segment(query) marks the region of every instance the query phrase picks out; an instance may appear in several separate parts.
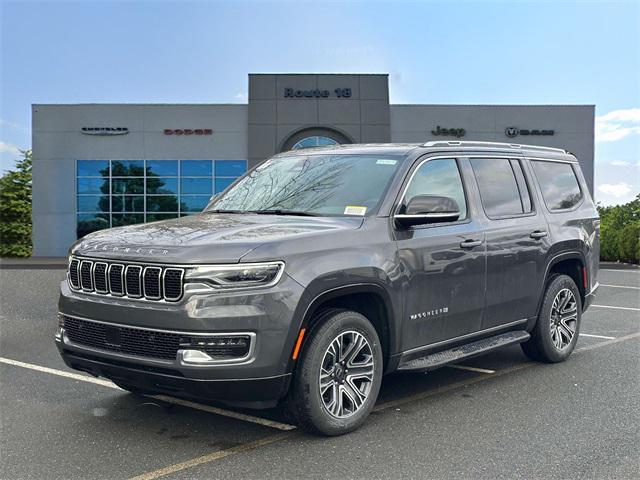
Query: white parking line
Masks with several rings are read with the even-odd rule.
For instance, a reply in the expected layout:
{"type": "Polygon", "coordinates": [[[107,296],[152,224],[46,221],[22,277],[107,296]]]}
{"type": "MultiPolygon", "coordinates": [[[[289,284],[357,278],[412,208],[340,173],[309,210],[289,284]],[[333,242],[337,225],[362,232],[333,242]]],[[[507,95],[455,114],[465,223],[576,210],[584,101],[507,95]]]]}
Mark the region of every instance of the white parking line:
{"type": "Polygon", "coordinates": [[[611,340],[615,339],[616,337],[607,336],[591,334],[581,333],[578,335],[581,336],[593,338],[597,338],[611,340]]]}
{"type": "MultiPolygon", "coordinates": [[[[161,401],[218,415],[285,431],[294,430],[295,426],[263,418],[223,409],[176,398],[164,395],[148,395],[147,397],[161,401]]],[[[50,368],[37,365],[0,357],[0,363],[11,365],[50,374],[81,381],[91,383],[118,390],[122,390],[110,381],[55,369],[50,368]]]]}
{"type": "Polygon", "coordinates": [[[592,304],[591,307],[606,308],[613,309],[617,309],[631,311],[640,311],[640,308],[624,307],[614,306],[604,305],[592,304]]]}
{"type": "Polygon", "coordinates": [[[461,370],[465,370],[475,372],[489,374],[494,374],[496,370],[485,369],[476,367],[461,365],[447,365],[447,367],[461,370]]]}
{"type": "Polygon", "coordinates": [[[627,289],[631,289],[640,290],[640,287],[630,286],[615,285],[605,284],[600,284],[600,287],[618,288],[627,289]]]}
{"type": "Polygon", "coordinates": [[[633,269],[627,270],[619,269],[621,270],[615,269],[599,269],[599,271],[611,272],[620,273],[640,273],[640,269],[633,269]]]}

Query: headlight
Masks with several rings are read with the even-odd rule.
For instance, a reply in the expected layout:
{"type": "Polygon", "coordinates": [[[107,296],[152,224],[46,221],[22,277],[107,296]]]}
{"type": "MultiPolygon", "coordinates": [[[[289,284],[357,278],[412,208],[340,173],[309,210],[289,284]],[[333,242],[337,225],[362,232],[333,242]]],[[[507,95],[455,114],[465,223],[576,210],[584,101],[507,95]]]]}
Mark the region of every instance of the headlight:
{"type": "Polygon", "coordinates": [[[187,271],[185,278],[185,282],[190,282],[203,283],[217,289],[229,289],[259,287],[266,287],[274,285],[278,282],[284,270],[284,262],[270,262],[268,263],[240,264],[234,265],[210,265],[195,267],[187,271]]]}

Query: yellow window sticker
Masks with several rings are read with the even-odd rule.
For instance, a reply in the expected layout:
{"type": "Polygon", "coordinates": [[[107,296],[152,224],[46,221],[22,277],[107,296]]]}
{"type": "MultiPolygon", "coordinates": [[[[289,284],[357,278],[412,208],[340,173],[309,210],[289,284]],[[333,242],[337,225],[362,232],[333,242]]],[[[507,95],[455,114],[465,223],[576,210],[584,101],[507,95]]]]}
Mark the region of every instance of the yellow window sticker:
{"type": "Polygon", "coordinates": [[[353,206],[349,205],[345,207],[344,214],[347,215],[353,215],[364,216],[366,212],[367,208],[366,206],[353,206]]]}

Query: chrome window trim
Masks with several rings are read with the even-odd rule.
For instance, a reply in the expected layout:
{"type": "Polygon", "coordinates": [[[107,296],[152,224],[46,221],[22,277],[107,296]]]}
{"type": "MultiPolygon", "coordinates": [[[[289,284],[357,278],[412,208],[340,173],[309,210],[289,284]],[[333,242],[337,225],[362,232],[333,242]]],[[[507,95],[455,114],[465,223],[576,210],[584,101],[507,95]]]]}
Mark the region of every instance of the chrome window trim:
{"type": "Polygon", "coordinates": [[[109,280],[108,275],[109,265],[105,262],[94,262],[93,267],[93,286],[96,293],[103,294],[109,293],[109,280]],[[105,267],[105,278],[106,290],[98,290],[96,283],[96,266],[98,265],[104,265],[105,267]]]}
{"type": "Polygon", "coordinates": [[[142,293],[143,297],[152,300],[159,300],[163,298],[163,285],[162,280],[163,274],[163,270],[161,267],[153,266],[145,266],[142,271],[141,277],[142,287],[142,293]],[[158,296],[151,296],[147,294],[146,289],[145,280],[146,272],[149,270],[159,270],[158,281],[158,296]]]}

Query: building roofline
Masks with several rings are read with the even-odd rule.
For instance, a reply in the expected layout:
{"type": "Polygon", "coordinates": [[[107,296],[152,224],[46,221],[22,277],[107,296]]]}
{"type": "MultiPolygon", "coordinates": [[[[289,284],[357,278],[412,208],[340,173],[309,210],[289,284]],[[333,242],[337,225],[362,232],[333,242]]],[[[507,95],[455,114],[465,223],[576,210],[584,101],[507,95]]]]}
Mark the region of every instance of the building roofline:
{"type": "Polygon", "coordinates": [[[596,104],[538,104],[534,103],[528,104],[502,104],[498,103],[492,104],[449,104],[451,103],[443,104],[435,104],[431,103],[417,104],[412,103],[404,104],[400,104],[390,103],[390,106],[404,106],[411,107],[415,106],[438,107],[578,107],[596,107],[596,104]]]}
{"type": "Polygon", "coordinates": [[[331,76],[348,76],[352,75],[363,76],[389,76],[389,73],[351,73],[337,72],[323,73],[311,72],[307,73],[301,72],[294,73],[282,72],[278,72],[266,73],[262,72],[260,73],[250,73],[247,75],[271,75],[294,76],[307,76],[311,75],[318,76],[316,75],[331,76]]]}

